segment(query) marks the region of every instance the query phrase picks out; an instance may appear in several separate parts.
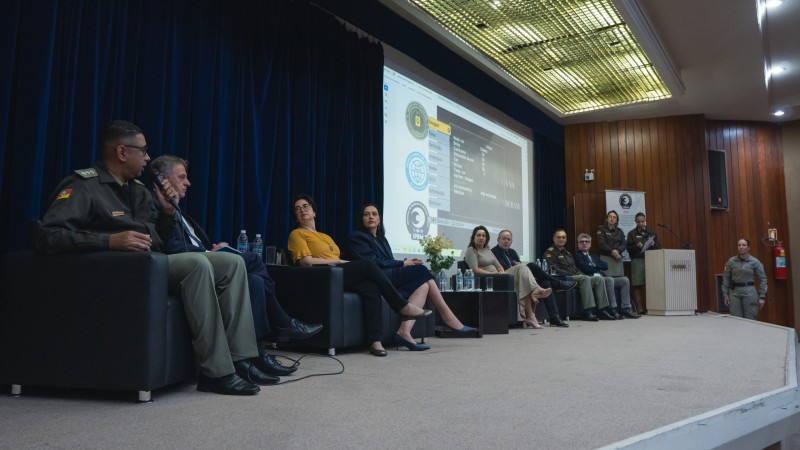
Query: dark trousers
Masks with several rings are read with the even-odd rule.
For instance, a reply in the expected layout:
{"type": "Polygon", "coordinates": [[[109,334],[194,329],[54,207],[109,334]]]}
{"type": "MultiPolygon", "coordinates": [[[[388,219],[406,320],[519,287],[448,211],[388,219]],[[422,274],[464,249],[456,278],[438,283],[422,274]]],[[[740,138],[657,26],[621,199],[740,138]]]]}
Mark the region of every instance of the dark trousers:
{"type": "Polygon", "coordinates": [[[553,288],[551,295],[544,299],[545,306],[550,317],[560,317],[555,296],[555,289],[558,279],[548,274],[537,265],[534,263],[528,263],[527,265],[539,285],[543,288],[553,288]]]}
{"type": "Polygon", "coordinates": [[[274,331],[271,327],[285,327],[290,324],[291,318],[283,309],[277,300],[275,293],[275,284],[267,272],[266,266],[258,254],[248,252],[242,254],[247,270],[248,285],[255,330],[257,339],[262,339],[270,335],[274,331]]]}
{"type": "Polygon", "coordinates": [[[367,260],[358,260],[339,265],[343,270],[343,286],[345,290],[357,293],[361,296],[366,322],[368,342],[375,342],[381,339],[383,325],[381,311],[381,295],[393,311],[398,312],[409,303],[400,294],[374,262],[367,260]]]}

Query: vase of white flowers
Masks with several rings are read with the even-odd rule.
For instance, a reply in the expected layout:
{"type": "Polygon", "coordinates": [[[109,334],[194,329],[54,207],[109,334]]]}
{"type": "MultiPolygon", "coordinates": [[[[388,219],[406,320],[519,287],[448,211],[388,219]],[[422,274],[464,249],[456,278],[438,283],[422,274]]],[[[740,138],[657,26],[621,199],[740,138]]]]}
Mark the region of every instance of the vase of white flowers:
{"type": "Polygon", "coordinates": [[[444,270],[448,270],[453,264],[454,260],[453,242],[444,236],[426,236],[419,241],[427,258],[426,261],[430,263],[430,267],[431,271],[437,274],[444,270]]]}

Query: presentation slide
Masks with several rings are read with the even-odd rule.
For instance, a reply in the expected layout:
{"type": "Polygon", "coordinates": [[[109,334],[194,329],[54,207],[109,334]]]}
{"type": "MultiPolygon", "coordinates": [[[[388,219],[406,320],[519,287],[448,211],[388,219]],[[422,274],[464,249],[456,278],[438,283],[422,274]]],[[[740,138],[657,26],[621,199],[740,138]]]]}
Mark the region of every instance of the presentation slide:
{"type": "Polygon", "coordinates": [[[418,240],[427,235],[443,235],[453,241],[458,255],[466,248],[473,228],[478,225],[485,225],[491,236],[490,246],[495,246],[498,231],[509,228],[514,234],[514,247],[525,261],[531,256],[531,188],[530,184],[532,145],[530,140],[486,118],[392,68],[384,67],[384,203],[383,220],[389,242],[396,257],[420,257],[422,250],[418,240]]]}

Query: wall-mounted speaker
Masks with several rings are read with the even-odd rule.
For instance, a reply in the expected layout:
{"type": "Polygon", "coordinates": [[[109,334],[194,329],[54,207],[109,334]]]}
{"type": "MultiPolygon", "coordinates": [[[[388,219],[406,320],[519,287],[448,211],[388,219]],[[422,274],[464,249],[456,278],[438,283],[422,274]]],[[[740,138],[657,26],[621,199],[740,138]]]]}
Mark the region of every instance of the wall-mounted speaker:
{"type": "Polygon", "coordinates": [[[728,209],[728,193],[727,186],[726,165],[725,150],[708,150],[709,171],[710,193],[710,201],[712,209],[728,209]]]}

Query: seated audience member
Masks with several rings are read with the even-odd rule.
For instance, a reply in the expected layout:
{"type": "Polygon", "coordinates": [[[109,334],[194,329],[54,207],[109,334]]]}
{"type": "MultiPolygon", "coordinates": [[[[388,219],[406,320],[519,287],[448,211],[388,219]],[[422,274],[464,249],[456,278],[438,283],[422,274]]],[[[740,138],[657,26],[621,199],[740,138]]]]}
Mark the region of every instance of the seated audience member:
{"type": "Polygon", "coordinates": [[[601,259],[610,267],[604,273],[611,277],[624,276],[623,255],[626,249],[626,238],[624,232],[618,228],[618,213],[613,210],[608,212],[605,222],[602,226],[598,227],[596,240],[601,259]]]}
{"type": "Polygon", "coordinates": [[[464,253],[464,260],[469,268],[475,273],[482,274],[509,273],[513,275],[515,283],[515,290],[518,300],[518,319],[523,321],[524,328],[541,328],[534,313],[539,299],[549,297],[553,289],[540,287],[529,269],[524,265],[511,266],[508,271],[504,269],[488,246],[488,242],[490,238],[488,230],[483,226],[474,227],[468,247],[464,253]]]}
{"type": "MultiPolygon", "coordinates": [[[[161,189],[153,185],[161,211],[157,210],[145,185],[137,180],[149,160],[146,140],[140,128],[130,122],[114,121],[102,127],[98,136],[99,163],[93,168],[78,170],[59,184],[55,198],[43,218],[36,244],[37,251],[47,254],[109,250],[135,252],[162,251],[173,234],[176,209],[167,199],[176,197],[176,193],[167,180],[161,189]]],[[[272,384],[276,379],[257,370],[258,352],[246,280],[245,263],[238,256],[227,253],[186,253],[168,255],[168,289],[181,297],[189,327],[193,336],[193,347],[201,365],[196,390],[232,395],[255,395],[261,390],[257,384],[272,384]]],[[[126,283],[137,282],[120,272],[120,288],[124,289],[126,283]]]]}
{"type": "Polygon", "coordinates": [[[566,277],[577,282],[582,301],[583,314],[582,319],[588,321],[597,321],[598,317],[605,320],[615,320],[608,307],[608,298],[603,279],[582,274],[575,265],[573,256],[566,248],[567,239],[566,230],[558,229],[554,234],[553,239],[554,245],[545,251],[544,258],[550,267],[555,269],[557,275],[566,277]]]}
{"type": "Polygon", "coordinates": [[[627,234],[626,245],[631,261],[631,283],[634,297],[644,309],[641,313],[646,312],[645,284],[646,280],[645,271],[645,257],[644,252],[648,250],[661,249],[660,243],[655,232],[647,227],[645,213],[639,212],[635,217],[636,227],[627,234]]]}
{"type": "MultiPolygon", "coordinates": [[[[544,288],[552,288],[554,292],[544,299],[544,302],[550,318],[550,325],[560,327],[568,327],[569,325],[564,321],[560,317],[555,297],[555,291],[573,289],[577,283],[571,280],[559,280],[543,271],[539,266],[534,263],[529,263],[527,265],[539,285],[544,288]]],[[[497,245],[491,249],[500,264],[503,266],[504,270],[508,270],[513,266],[521,264],[519,256],[515,250],[511,248],[513,241],[513,236],[510,230],[503,230],[498,234],[497,245]]]]}
{"type": "Polygon", "coordinates": [[[575,255],[575,263],[578,269],[585,274],[595,277],[602,277],[604,280],[612,314],[616,319],[629,318],[639,318],[638,314],[634,314],[631,308],[630,289],[630,284],[628,278],[624,276],[614,277],[606,276],[601,272],[607,269],[607,264],[596,255],[589,253],[591,246],[591,237],[585,233],[581,233],[578,237],[578,251],[575,255]],[[620,307],[618,304],[615,293],[615,288],[620,288],[620,307]]]}
{"type": "MultiPolygon", "coordinates": [[[[348,254],[352,259],[373,261],[386,275],[402,296],[408,298],[409,303],[420,307],[424,306],[426,299],[430,299],[439,314],[445,327],[460,333],[475,331],[475,328],[463,325],[446,304],[430,270],[418,259],[395,260],[385,232],[377,206],[373,204],[366,204],[356,219],[356,230],[350,235],[348,245],[348,254]]],[[[411,335],[414,320],[402,321],[393,339],[397,344],[406,346],[409,350],[418,351],[430,349],[428,345],[416,343],[411,335]]]]}
{"type": "Polygon", "coordinates": [[[373,261],[365,260],[349,262],[340,258],[340,250],[332,238],[324,233],[317,231],[315,221],[317,208],[313,198],[307,195],[300,195],[294,198],[292,209],[299,226],[289,234],[288,248],[295,263],[305,267],[317,264],[333,264],[343,268],[344,289],[360,294],[363,303],[368,339],[370,343],[369,352],[375,356],[386,356],[388,352],[382,347],[381,338],[383,326],[381,314],[381,302],[383,297],[392,309],[400,315],[401,320],[413,320],[425,318],[432,313],[408,302],[394,287],[386,276],[373,261]]]}
{"type": "MultiPolygon", "coordinates": [[[[275,340],[304,339],[312,336],[322,330],[322,324],[308,325],[288,316],[276,299],[274,282],[270,277],[260,254],[252,252],[241,253],[246,265],[249,291],[257,340],[275,340]]],[[[166,246],[166,253],[171,254],[189,252],[199,252],[216,251],[220,248],[228,246],[226,242],[212,243],[201,226],[185,213],[180,215],[175,225],[173,236],[166,246]]],[[[191,184],[188,178],[188,161],[176,156],[164,155],[152,160],[151,169],[154,175],[161,173],[167,178],[180,199],[184,199],[191,184]]],[[[296,371],[296,367],[284,367],[259,344],[259,361],[256,366],[263,372],[275,376],[287,375],[296,371]]]]}

